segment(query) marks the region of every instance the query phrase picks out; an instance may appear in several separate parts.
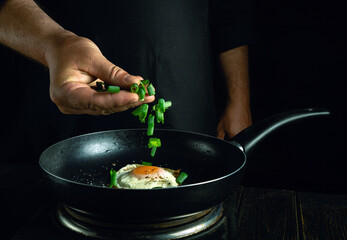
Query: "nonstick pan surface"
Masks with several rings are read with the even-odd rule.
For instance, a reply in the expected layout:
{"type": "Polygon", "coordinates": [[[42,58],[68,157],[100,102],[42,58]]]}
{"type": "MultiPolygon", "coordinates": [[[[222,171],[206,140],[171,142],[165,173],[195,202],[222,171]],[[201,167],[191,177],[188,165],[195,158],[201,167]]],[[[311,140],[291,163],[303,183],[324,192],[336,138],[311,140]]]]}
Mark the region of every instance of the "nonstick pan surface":
{"type": "Polygon", "coordinates": [[[231,143],[214,137],[196,133],[173,130],[155,130],[155,136],[161,139],[162,147],[158,149],[154,159],[149,155],[150,149],[147,148],[148,138],[146,134],[146,129],[137,129],[115,130],[93,133],[70,138],[54,144],[43,152],[39,162],[48,180],[49,187],[59,201],[71,207],[87,213],[108,218],[117,219],[121,222],[153,222],[183,217],[212,207],[224,201],[232,189],[240,183],[248,155],[257,143],[267,135],[282,125],[301,119],[330,114],[326,109],[302,109],[272,116],[248,128],[235,137],[231,143]],[[107,187],[110,180],[109,172],[111,168],[118,169],[128,164],[135,163],[140,163],[144,161],[152,162],[154,165],[172,169],[182,169],[182,171],[187,172],[189,176],[182,186],[163,189],[111,189],[107,187]]]}

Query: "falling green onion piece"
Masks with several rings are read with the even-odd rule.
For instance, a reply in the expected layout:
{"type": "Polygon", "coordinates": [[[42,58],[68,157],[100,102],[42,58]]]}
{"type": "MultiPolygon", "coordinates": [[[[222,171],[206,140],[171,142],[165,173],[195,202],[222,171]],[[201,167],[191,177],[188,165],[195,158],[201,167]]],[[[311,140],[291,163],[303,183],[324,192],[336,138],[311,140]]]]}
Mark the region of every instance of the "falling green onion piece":
{"type": "Polygon", "coordinates": [[[152,84],[151,84],[147,86],[147,88],[149,96],[151,96],[155,95],[155,89],[152,84]]]}
{"type": "Polygon", "coordinates": [[[147,105],[149,104],[144,104],[140,106],[135,109],[132,113],[134,116],[138,116],[143,112],[143,108],[146,108],[145,105],[149,106],[147,105]]]}
{"type": "Polygon", "coordinates": [[[157,123],[162,123],[163,125],[164,121],[164,113],[160,111],[159,111],[157,108],[155,112],[156,114],[157,123]]]}
{"type": "Polygon", "coordinates": [[[157,149],[157,147],[152,147],[151,149],[150,156],[154,157],[157,149]]]}
{"type": "Polygon", "coordinates": [[[154,133],[154,126],[148,126],[147,131],[147,136],[152,136],[154,133]]]}
{"type": "Polygon", "coordinates": [[[138,116],[141,123],[144,123],[148,112],[149,107],[148,104],[144,104],[140,106],[135,109],[132,113],[134,116],[138,116]]]}
{"type": "Polygon", "coordinates": [[[138,93],[139,97],[140,100],[143,101],[144,101],[146,92],[144,87],[140,86],[142,87],[139,87],[139,89],[137,93],[138,93]]]}
{"type": "Polygon", "coordinates": [[[145,80],[141,80],[141,82],[143,85],[147,85],[151,82],[147,79],[143,79],[145,80]]]}
{"type": "Polygon", "coordinates": [[[176,177],[176,182],[181,185],[188,176],[188,174],[184,172],[181,172],[177,178],[176,177]]]}
{"type": "Polygon", "coordinates": [[[167,109],[172,106],[172,102],[170,101],[166,101],[165,104],[165,109],[167,109]]]}
{"type": "Polygon", "coordinates": [[[152,163],[143,161],[141,164],[147,166],[152,166],[152,163]]]}
{"type": "Polygon", "coordinates": [[[119,93],[120,89],[120,87],[118,86],[108,86],[108,90],[107,91],[111,93],[119,93]]]}
{"type": "Polygon", "coordinates": [[[165,112],[165,100],[162,98],[161,97],[158,101],[158,105],[157,108],[159,109],[156,109],[163,113],[165,112]]]}
{"type": "Polygon", "coordinates": [[[150,114],[148,118],[148,125],[147,132],[147,136],[152,136],[154,132],[154,122],[155,116],[151,114],[150,114]]]}
{"type": "Polygon", "coordinates": [[[149,108],[148,104],[143,104],[142,110],[139,116],[139,119],[141,123],[144,123],[148,112],[148,108],[149,108]]]}
{"type": "Polygon", "coordinates": [[[149,141],[148,146],[149,148],[156,147],[161,147],[161,140],[158,138],[150,138],[149,141]]]}
{"type": "Polygon", "coordinates": [[[117,181],[116,172],[117,174],[116,170],[111,169],[110,172],[110,180],[111,178],[109,186],[110,188],[117,187],[117,181]]]}
{"type": "Polygon", "coordinates": [[[131,86],[131,92],[136,93],[137,93],[139,89],[139,85],[137,83],[133,83],[131,86]]]}

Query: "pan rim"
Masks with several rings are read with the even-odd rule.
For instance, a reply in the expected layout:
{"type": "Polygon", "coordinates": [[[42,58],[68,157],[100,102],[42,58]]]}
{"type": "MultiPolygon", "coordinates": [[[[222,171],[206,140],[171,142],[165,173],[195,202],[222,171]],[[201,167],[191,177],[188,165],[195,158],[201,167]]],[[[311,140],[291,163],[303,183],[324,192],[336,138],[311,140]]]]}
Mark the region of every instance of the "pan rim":
{"type": "Polygon", "coordinates": [[[240,171],[245,165],[247,161],[247,157],[240,144],[232,140],[230,141],[223,140],[211,135],[189,131],[184,130],[168,129],[160,128],[162,129],[156,129],[156,131],[163,131],[177,132],[196,135],[214,139],[234,146],[239,149],[243,156],[243,162],[239,168],[232,172],[223,176],[209,180],[201,182],[184,185],[176,186],[178,187],[163,188],[157,189],[159,188],[149,189],[124,189],[120,188],[118,189],[110,188],[106,186],[94,185],[83,183],[78,182],[61,177],[54,174],[45,169],[42,165],[43,155],[56,145],[60,144],[65,141],[70,141],[74,139],[89,136],[105,133],[129,131],[148,131],[144,128],[128,128],[126,129],[117,129],[100,131],[88,133],[83,134],[71,137],[60,141],[53,144],[44,150],[41,154],[39,158],[39,163],[40,167],[44,172],[52,177],[60,180],[66,182],[76,185],[86,187],[90,187],[102,189],[110,189],[105,191],[113,190],[122,191],[173,191],[174,189],[178,189],[192,187],[196,187],[201,185],[205,185],[216,182],[220,181],[233,175],[240,171]]]}

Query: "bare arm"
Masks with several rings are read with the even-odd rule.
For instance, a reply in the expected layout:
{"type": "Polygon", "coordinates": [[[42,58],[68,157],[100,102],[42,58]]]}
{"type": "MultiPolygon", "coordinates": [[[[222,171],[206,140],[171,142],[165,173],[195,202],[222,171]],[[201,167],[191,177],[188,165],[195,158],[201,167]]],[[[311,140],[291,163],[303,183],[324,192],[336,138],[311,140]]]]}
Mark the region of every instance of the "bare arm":
{"type": "MultiPolygon", "coordinates": [[[[80,37],[64,29],[40,9],[34,1],[30,0],[8,0],[0,11],[0,43],[1,43],[41,63],[49,68],[50,72],[50,95],[52,100],[63,113],[70,114],[90,114],[95,115],[112,113],[126,110],[144,103],[138,100],[138,95],[127,91],[122,91],[118,94],[100,93],[93,90],[88,85],[98,78],[112,85],[118,85],[125,90],[129,88],[132,83],[138,82],[143,78],[131,75],[105,58],[97,46],[90,40],[86,38],[80,37]]],[[[150,102],[154,100],[154,97],[146,96],[145,102],[150,102]]]]}
{"type": "Polygon", "coordinates": [[[68,34],[69,32],[65,30],[48,16],[38,7],[36,3],[31,0],[8,0],[0,12],[0,42],[5,45],[47,66],[48,66],[47,62],[45,58],[45,53],[53,43],[56,38],[64,34],[68,34]]]}
{"type": "Polygon", "coordinates": [[[247,127],[252,123],[251,117],[250,104],[248,62],[248,46],[242,46],[227,51],[220,54],[219,58],[222,70],[226,81],[227,81],[228,93],[228,100],[225,111],[220,120],[217,129],[217,136],[222,139],[226,137],[232,137],[247,127]]]}

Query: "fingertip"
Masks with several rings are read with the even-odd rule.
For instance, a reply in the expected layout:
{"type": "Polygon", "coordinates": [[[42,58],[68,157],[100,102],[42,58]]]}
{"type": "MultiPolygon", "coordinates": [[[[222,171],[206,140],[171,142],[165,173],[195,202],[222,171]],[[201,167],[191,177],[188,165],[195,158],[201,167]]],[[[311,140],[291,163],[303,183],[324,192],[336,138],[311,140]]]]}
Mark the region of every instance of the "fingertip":
{"type": "Polygon", "coordinates": [[[126,76],[125,74],[124,81],[125,82],[129,84],[137,83],[139,84],[141,80],[142,80],[144,79],[140,76],[136,76],[129,74],[127,74],[126,76]]]}
{"type": "Polygon", "coordinates": [[[151,96],[147,95],[149,96],[145,96],[145,98],[144,102],[147,103],[153,102],[155,100],[155,96],[151,96]]]}
{"type": "Polygon", "coordinates": [[[217,138],[224,140],[225,134],[223,131],[217,131],[217,138]]]}

